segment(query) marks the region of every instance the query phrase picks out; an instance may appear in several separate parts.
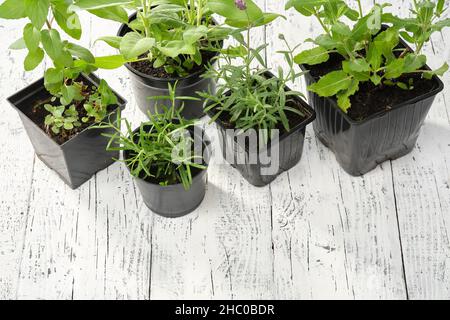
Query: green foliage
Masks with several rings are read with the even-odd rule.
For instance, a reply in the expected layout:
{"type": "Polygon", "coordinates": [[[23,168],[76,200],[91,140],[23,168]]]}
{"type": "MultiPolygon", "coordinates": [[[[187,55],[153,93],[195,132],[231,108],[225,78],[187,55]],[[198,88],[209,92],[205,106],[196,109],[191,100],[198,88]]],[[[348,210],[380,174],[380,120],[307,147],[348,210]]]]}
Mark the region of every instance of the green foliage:
{"type": "Polygon", "coordinates": [[[165,112],[157,114],[149,114],[150,121],[142,123],[138,130],[133,131],[131,125],[127,119],[121,117],[120,110],[116,120],[108,123],[103,123],[96,128],[107,128],[112,130],[113,134],[104,134],[110,139],[107,150],[112,151],[122,151],[126,154],[124,161],[134,177],[154,181],[163,186],[181,183],[187,191],[191,186],[193,177],[191,172],[194,168],[202,170],[206,169],[202,155],[195,154],[193,137],[189,130],[194,128],[194,122],[183,119],[176,107],[175,101],[182,98],[175,98],[175,87],[169,86],[170,92],[170,97],[158,97],[162,99],[170,98],[171,106],[164,107],[165,112]],[[122,133],[121,126],[124,122],[126,127],[126,132],[122,133]]]}
{"type": "Polygon", "coordinates": [[[44,107],[49,113],[45,119],[45,126],[51,130],[55,134],[60,134],[62,129],[70,131],[77,127],[82,126],[78,119],[78,113],[74,105],[71,105],[68,109],[64,106],[53,106],[49,104],[45,104],[44,107]]]}
{"type": "MultiPolygon", "coordinates": [[[[124,2],[120,8],[128,8],[138,13],[136,19],[128,23],[128,18],[126,22],[132,31],[121,37],[108,36],[99,38],[98,41],[104,41],[109,45],[120,50],[120,56],[111,57],[115,66],[128,62],[137,61],[149,61],[154,68],[164,67],[165,71],[176,76],[186,76],[197,65],[207,64],[209,61],[202,61],[202,51],[220,51],[219,42],[228,37],[229,32],[224,28],[213,23],[212,14],[208,6],[210,0],[137,0],[124,2]]],[[[97,11],[96,14],[108,18],[104,11],[110,8],[110,3],[116,3],[122,1],[102,1],[98,3],[92,1],[83,1],[82,8],[89,9],[95,7],[97,11]],[[93,5],[87,5],[88,2],[93,5]]]]}
{"type": "MultiPolygon", "coordinates": [[[[48,104],[44,108],[50,113],[44,123],[56,134],[63,130],[70,131],[82,124],[78,116],[79,110],[73,109],[88,98],[93,108],[88,115],[98,121],[102,120],[99,115],[106,115],[107,105],[116,104],[117,100],[103,80],[97,92],[90,92],[86,86],[78,80],[81,73],[89,74],[106,64],[105,58],[95,58],[89,50],[77,44],[63,39],[59,31],[53,27],[54,22],[69,36],[77,41],[81,37],[82,29],[77,12],[81,7],[98,3],[113,5],[113,1],[59,0],[6,0],[0,6],[0,17],[7,19],[19,19],[26,18],[30,21],[24,26],[22,38],[15,41],[10,48],[16,50],[26,49],[28,51],[24,63],[25,71],[35,70],[42,62],[47,54],[54,65],[46,70],[44,76],[44,84],[49,93],[53,96],[53,100],[59,99],[61,105],[55,107],[48,104]]],[[[125,1],[115,1],[115,6],[121,3],[125,1]]]]}
{"type": "Polygon", "coordinates": [[[325,1],[321,0],[289,0],[286,6],[287,10],[292,7],[305,16],[315,16],[323,28],[325,33],[314,39],[308,40],[314,43],[317,47],[302,52],[295,57],[295,62],[299,64],[315,65],[328,61],[331,53],[337,53],[343,57],[342,69],[330,73],[324,76],[316,83],[307,88],[321,96],[336,96],[340,108],[345,112],[351,107],[350,97],[358,91],[360,83],[369,81],[376,85],[395,85],[407,91],[414,87],[410,79],[406,84],[398,79],[406,75],[420,72],[424,78],[430,79],[434,75],[442,75],[449,69],[447,64],[433,71],[423,70],[427,60],[426,56],[421,53],[425,43],[429,41],[432,34],[450,25],[450,19],[442,19],[442,15],[446,10],[445,1],[441,0],[436,1],[428,0],[419,1],[413,0],[413,9],[409,18],[400,18],[384,11],[389,4],[375,4],[368,14],[364,15],[360,0],[358,2],[359,12],[352,10],[344,1],[338,0],[325,1]],[[410,51],[400,46],[400,37],[414,45],[416,50],[410,51]],[[356,22],[351,26],[346,24],[344,17],[356,22]],[[382,24],[388,24],[387,30],[382,28],[382,24]]]}
{"type": "Polygon", "coordinates": [[[294,96],[302,95],[300,92],[286,91],[286,82],[293,81],[303,74],[294,72],[294,62],[293,51],[285,40],[284,36],[280,35],[280,39],[284,41],[287,47],[287,51],[281,51],[290,67],[289,71],[286,75],[280,67],[276,76],[271,76],[265,61],[262,56],[268,44],[263,44],[255,49],[251,47],[251,39],[250,34],[252,29],[269,23],[281,15],[270,13],[265,13],[252,1],[236,1],[232,0],[220,1],[213,0],[208,2],[208,6],[212,11],[225,17],[228,25],[236,28],[232,34],[239,44],[235,46],[230,46],[222,51],[222,55],[218,58],[218,68],[209,68],[206,77],[216,80],[219,84],[215,93],[202,92],[198,94],[206,99],[205,106],[206,113],[214,109],[215,115],[210,122],[216,121],[222,114],[227,115],[229,124],[244,132],[250,129],[263,129],[266,134],[264,138],[267,143],[270,131],[276,128],[283,127],[286,131],[290,130],[287,112],[302,115],[301,111],[292,106],[294,96]],[[246,37],[242,36],[241,31],[245,31],[246,37]],[[252,67],[257,64],[260,67],[252,67]]]}

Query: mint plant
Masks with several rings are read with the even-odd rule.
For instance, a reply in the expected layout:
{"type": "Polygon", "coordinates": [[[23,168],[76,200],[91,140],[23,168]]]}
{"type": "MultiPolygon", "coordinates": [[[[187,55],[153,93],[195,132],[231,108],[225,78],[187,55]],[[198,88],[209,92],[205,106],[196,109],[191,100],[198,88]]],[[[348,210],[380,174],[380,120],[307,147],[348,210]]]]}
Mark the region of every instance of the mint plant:
{"type": "Polygon", "coordinates": [[[285,58],[290,68],[286,74],[280,66],[276,77],[271,75],[263,57],[263,52],[268,44],[263,44],[255,49],[251,47],[251,30],[255,27],[263,25],[275,19],[278,15],[270,13],[264,13],[251,1],[231,1],[229,7],[217,5],[217,11],[227,18],[227,23],[234,27],[245,28],[245,38],[239,35],[235,37],[239,45],[225,49],[219,60],[219,68],[210,68],[206,76],[213,78],[219,82],[217,93],[201,93],[200,95],[207,99],[205,112],[211,111],[215,113],[211,121],[215,121],[222,115],[228,116],[227,125],[246,131],[250,129],[264,129],[270,134],[270,130],[283,127],[285,131],[290,131],[288,113],[303,115],[292,98],[303,94],[293,91],[286,91],[287,82],[293,81],[303,74],[295,72],[293,51],[297,48],[291,48],[281,34],[279,38],[285,42],[287,50],[280,52],[285,58]]]}
{"type": "Polygon", "coordinates": [[[423,69],[427,62],[427,58],[422,52],[424,44],[428,42],[432,34],[450,26],[450,19],[444,19],[443,14],[447,10],[444,0],[433,1],[429,0],[413,0],[413,7],[410,18],[401,18],[385,11],[389,4],[375,4],[368,14],[364,14],[361,1],[357,0],[359,11],[352,10],[343,0],[289,0],[285,9],[294,8],[304,16],[314,16],[319,22],[325,33],[316,38],[307,40],[317,45],[312,49],[306,50],[297,55],[294,60],[297,64],[316,65],[329,61],[331,53],[342,56],[342,69],[331,71],[307,89],[323,97],[335,96],[339,107],[346,113],[351,106],[351,98],[359,89],[361,83],[371,82],[376,86],[384,85],[391,86],[397,86],[407,91],[414,87],[413,79],[403,80],[414,74],[419,74],[426,79],[430,79],[434,75],[442,76],[448,69],[447,63],[433,71],[423,69]],[[415,50],[411,51],[400,46],[400,37],[414,45],[415,50]],[[348,19],[355,22],[352,26],[347,23],[348,19]],[[387,24],[387,28],[383,28],[383,24],[387,24]]]}
{"type": "MultiPolygon", "coordinates": [[[[202,155],[195,153],[193,136],[189,130],[194,129],[194,121],[182,118],[179,110],[176,110],[176,100],[183,99],[191,99],[187,97],[175,97],[175,87],[169,86],[171,106],[163,106],[164,112],[156,114],[148,114],[150,121],[142,123],[138,130],[133,130],[128,120],[121,117],[120,113],[115,121],[101,124],[95,128],[103,128],[112,130],[113,134],[103,134],[109,138],[108,151],[123,151],[125,155],[123,161],[130,170],[134,177],[157,183],[162,186],[166,186],[181,183],[186,190],[191,188],[194,169],[201,170],[206,169],[202,155]],[[125,123],[126,133],[121,132],[121,122],[125,123]]],[[[160,97],[161,100],[168,97],[160,97]]]]}
{"type": "Polygon", "coordinates": [[[167,74],[179,77],[188,75],[195,67],[209,63],[204,60],[204,52],[220,50],[220,42],[228,36],[228,30],[214,23],[209,5],[213,1],[205,0],[137,0],[126,3],[121,7],[133,10],[137,13],[136,19],[126,23],[131,30],[122,37],[109,36],[98,39],[121,51],[121,56],[116,58],[118,62],[148,62],[153,69],[163,68],[167,74]]]}
{"type": "MultiPolygon", "coordinates": [[[[77,11],[80,5],[100,1],[79,0],[6,0],[0,6],[0,18],[9,19],[19,19],[26,18],[30,21],[23,27],[23,36],[9,47],[14,50],[26,49],[28,53],[24,62],[24,67],[26,71],[34,70],[40,65],[46,56],[52,61],[53,65],[45,71],[44,78],[45,87],[52,97],[44,103],[35,107],[43,107],[49,113],[45,120],[45,125],[49,134],[70,137],[75,129],[82,126],[82,122],[88,122],[91,117],[95,121],[101,120],[101,116],[106,115],[108,106],[117,104],[117,99],[105,81],[102,81],[98,89],[84,84],[80,77],[81,73],[89,74],[97,69],[97,60],[89,50],[77,44],[62,38],[56,26],[73,39],[77,40],[81,39],[82,29],[77,11]],[[88,114],[81,120],[79,116],[83,114],[88,114]]],[[[105,8],[103,12],[99,12],[94,9],[91,13],[103,15],[107,12],[114,12],[112,8],[105,8]]]]}

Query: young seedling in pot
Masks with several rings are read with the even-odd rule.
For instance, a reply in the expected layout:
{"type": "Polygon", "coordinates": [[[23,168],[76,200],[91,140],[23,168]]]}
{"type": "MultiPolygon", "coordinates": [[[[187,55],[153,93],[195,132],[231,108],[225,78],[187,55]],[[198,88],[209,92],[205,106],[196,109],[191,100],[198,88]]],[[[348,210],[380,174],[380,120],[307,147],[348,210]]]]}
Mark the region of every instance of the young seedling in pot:
{"type": "Polygon", "coordinates": [[[70,9],[72,1],[45,0],[41,1],[7,0],[0,5],[0,17],[7,19],[29,18],[29,22],[25,26],[23,30],[23,37],[13,43],[10,48],[14,50],[29,50],[24,62],[25,71],[31,71],[37,68],[43,61],[46,55],[52,62],[53,66],[46,70],[44,76],[44,83],[49,95],[48,101],[39,101],[32,109],[36,117],[45,114],[45,122],[38,124],[59,143],[63,143],[96,121],[100,121],[99,117],[91,117],[94,113],[88,111],[86,107],[90,105],[94,107],[96,115],[105,115],[109,106],[117,105],[117,99],[105,81],[101,81],[99,88],[88,84],[79,76],[83,73],[89,74],[96,70],[95,64],[96,59],[88,49],[62,38],[60,32],[55,28],[55,24],[68,35],[76,40],[80,39],[82,31],[78,14],[70,9]],[[93,96],[97,97],[93,103],[93,96]]]}
{"type": "Polygon", "coordinates": [[[318,138],[335,153],[337,160],[346,172],[355,176],[363,175],[387,160],[394,160],[410,153],[415,147],[421,128],[437,94],[443,90],[445,84],[438,78],[448,70],[447,62],[433,71],[427,64],[427,57],[424,52],[425,45],[433,34],[450,25],[450,19],[445,19],[443,15],[447,9],[444,0],[433,1],[429,0],[412,0],[409,18],[400,18],[388,12],[390,4],[377,3],[366,14],[361,1],[357,0],[358,6],[357,11],[350,8],[345,1],[337,0],[324,1],[320,0],[305,1],[301,0],[291,0],[287,2],[287,9],[292,7],[305,16],[315,17],[325,32],[314,39],[308,39],[316,46],[297,55],[294,60],[305,70],[310,99],[317,114],[314,130],[318,138]]]}
{"type": "Polygon", "coordinates": [[[289,0],[286,9],[293,7],[306,16],[313,16],[317,18],[325,33],[314,39],[308,39],[317,46],[305,51],[295,57],[295,63],[312,66],[326,63],[334,53],[339,55],[342,61],[341,68],[332,71],[322,76],[319,81],[311,85],[308,89],[323,97],[337,97],[338,106],[347,113],[352,106],[352,97],[369,81],[374,87],[395,86],[407,91],[414,89],[415,83],[423,79],[431,79],[433,75],[443,75],[448,69],[447,63],[433,71],[424,68],[427,62],[427,57],[422,53],[424,45],[429,41],[432,34],[440,31],[445,27],[450,26],[450,19],[445,19],[441,16],[446,10],[444,0],[435,1],[427,0],[421,1],[413,0],[413,7],[410,18],[401,18],[385,12],[390,5],[381,3],[375,4],[368,14],[364,15],[361,0],[358,0],[359,11],[351,10],[344,1],[333,0],[329,1],[319,0],[315,1],[289,0]],[[401,37],[415,46],[415,50],[399,46],[401,37]],[[347,24],[345,17],[355,21],[353,25],[347,24]],[[383,27],[383,23],[390,26],[383,27]]]}
{"type": "Polygon", "coordinates": [[[108,57],[95,58],[89,50],[72,41],[81,39],[82,29],[76,5],[87,2],[83,0],[5,0],[0,5],[0,18],[9,19],[27,19],[20,38],[11,45],[11,49],[28,51],[23,65],[26,71],[32,71],[42,64],[46,56],[50,61],[43,77],[7,99],[19,113],[37,156],[60,176],[69,186],[75,189],[88,180],[92,175],[112,164],[111,155],[104,150],[105,140],[98,131],[90,131],[92,125],[101,121],[109,114],[113,114],[115,110],[124,106],[126,102],[112,91],[104,80],[100,80],[91,73],[101,67],[108,67],[108,57]],[[59,29],[63,32],[73,40],[65,40],[59,29]]]}
{"type": "Polygon", "coordinates": [[[209,158],[209,152],[202,129],[195,127],[193,120],[185,120],[174,106],[177,99],[188,100],[190,97],[175,97],[176,86],[169,88],[171,105],[164,107],[165,113],[149,114],[150,121],[141,123],[137,129],[133,130],[129,121],[119,115],[115,121],[101,124],[98,128],[109,129],[112,133],[104,135],[110,139],[107,149],[111,151],[123,151],[123,161],[138,184],[146,204],[153,211],[161,215],[169,217],[176,217],[184,215],[195,209],[201,202],[205,194],[206,186],[206,171],[209,158]],[[121,123],[125,124],[126,132],[122,132],[121,123]]]}
{"type": "MultiPolygon", "coordinates": [[[[233,1],[212,8],[227,18],[226,23],[245,32],[244,35],[236,34],[235,38],[239,44],[225,49],[223,54],[218,59],[218,68],[211,68],[206,76],[211,77],[219,83],[216,93],[199,93],[202,97],[206,98],[205,111],[212,117],[211,121],[219,123],[220,131],[224,136],[227,129],[234,129],[236,137],[256,133],[258,146],[244,146],[245,153],[252,154],[249,148],[253,147],[271,149],[270,142],[273,138],[276,131],[282,139],[280,154],[287,154],[291,151],[292,158],[281,159],[275,171],[270,174],[262,174],[259,158],[256,163],[234,163],[236,159],[227,159],[242,172],[245,178],[255,185],[262,186],[270,182],[280,173],[291,168],[300,161],[302,145],[302,134],[306,125],[314,119],[314,111],[299,97],[303,97],[302,93],[291,90],[287,87],[288,82],[294,82],[304,73],[295,71],[293,57],[296,47],[292,49],[282,34],[279,38],[284,42],[287,49],[282,52],[289,68],[287,73],[280,67],[275,75],[271,73],[263,56],[268,44],[263,44],[255,49],[251,45],[251,32],[253,28],[264,25],[275,19],[278,15],[270,13],[265,13],[251,1],[233,1]],[[296,143],[291,143],[293,139],[298,139],[296,143]]],[[[234,151],[239,149],[229,145],[223,145],[224,154],[227,148],[234,151]]],[[[276,151],[272,150],[274,155],[276,151]]]]}

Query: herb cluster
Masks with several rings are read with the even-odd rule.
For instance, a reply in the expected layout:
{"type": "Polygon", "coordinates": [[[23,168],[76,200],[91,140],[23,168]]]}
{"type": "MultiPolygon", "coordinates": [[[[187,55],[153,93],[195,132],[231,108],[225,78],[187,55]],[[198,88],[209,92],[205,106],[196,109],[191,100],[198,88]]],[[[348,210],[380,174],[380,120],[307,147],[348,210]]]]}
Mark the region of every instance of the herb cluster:
{"type": "Polygon", "coordinates": [[[279,38],[285,42],[287,50],[282,52],[290,68],[287,75],[280,66],[276,77],[271,74],[263,57],[263,52],[268,44],[263,44],[255,49],[250,46],[250,33],[252,28],[266,24],[279,16],[271,13],[264,13],[251,1],[234,1],[227,8],[224,4],[218,12],[227,18],[228,24],[246,31],[246,38],[239,33],[235,33],[235,38],[240,45],[227,47],[222,56],[217,69],[210,68],[206,76],[213,78],[220,83],[216,94],[202,92],[201,96],[207,98],[205,111],[211,111],[215,114],[212,118],[212,122],[216,120],[223,114],[227,116],[229,124],[243,131],[251,129],[260,129],[267,130],[270,136],[270,130],[281,126],[287,131],[291,130],[287,113],[292,113],[303,116],[302,112],[297,108],[293,98],[303,94],[293,91],[286,91],[286,83],[294,80],[303,74],[294,71],[293,51],[297,48],[291,48],[281,34],[279,38]],[[258,67],[253,67],[255,61],[258,67]]]}
{"type": "Polygon", "coordinates": [[[10,48],[16,50],[24,49],[29,50],[24,62],[25,71],[31,71],[38,67],[47,55],[54,65],[45,71],[44,80],[45,87],[53,97],[48,103],[42,106],[49,113],[45,120],[45,125],[56,135],[64,131],[69,132],[83,123],[91,120],[98,121],[106,114],[108,105],[117,104],[117,99],[105,81],[101,82],[99,88],[89,88],[79,78],[81,73],[88,74],[96,70],[96,59],[89,50],[77,44],[67,40],[63,40],[59,31],[55,28],[55,24],[69,36],[78,41],[83,33],[76,7],[78,3],[96,2],[83,0],[74,1],[70,0],[6,0],[0,6],[0,18],[11,19],[28,18],[29,22],[25,26],[23,30],[23,37],[13,43],[10,48]],[[87,116],[82,119],[78,115],[85,111],[79,109],[79,106],[86,108],[87,116]]]}
{"type": "Polygon", "coordinates": [[[202,52],[220,50],[220,41],[228,37],[228,30],[214,23],[209,5],[213,1],[203,0],[137,0],[122,6],[136,12],[136,19],[126,23],[131,31],[120,37],[109,36],[98,39],[104,41],[113,47],[119,49],[124,61],[148,61],[154,69],[163,67],[166,73],[177,76],[186,76],[194,67],[208,63],[203,60],[202,52]]]}
{"type": "Polygon", "coordinates": [[[406,90],[412,89],[414,84],[411,80],[403,82],[399,79],[412,74],[421,74],[424,78],[429,79],[434,75],[442,75],[449,69],[447,64],[433,71],[423,69],[427,62],[426,56],[422,54],[423,45],[429,41],[432,34],[450,26],[450,19],[443,19],[442,15],[446,10],[444,0],[433,1],[429,0],[413,0],[413,7],[410,17],[404,19],[384,11],[390,4],[375,4],[368,14],[364,14],[361,1],[357,0],[359,11],[353,10],[343,0],[289,0],[285,9],[294,8],[304,16],[313,16],[317,18],[325,33],[314,39],[308,39],[317,47],[302,52],[295,57],[295,62],[299,64],[314,65],[320,64],[329,60],[331,54],[339,54],[343,59],[342,68],[327,74],[307,89],[323,97],[336,96],[339,107],[346,113],[351,106],[351,98],[359,89],[361,83],[370,81],[376,86],[382,85],[397,86],[406,90]],[[411,51],[401,45],[400,37],[415,46],[415,50],[411,51]],[[347,23],[348,19],[354,22],[352,26],[347,23]]]}
{"type": "Polygon", "coordinates": [[[130,170],[132,175],[137,178],[156,182],[163,186],[181,183],[187,191],[191,187],[194,171],[206,169],[202,155],[196,154],[194,148],[194,139],[190,130],[194,129],[194,121],[183,119],[176,109],[176,100],[189,98],[182,98],[174,96],[176,87],[170,87],[170,97],[158,97],[162,100],[169,98],[172,106],[163,106],[164,112],[159,114],[148,114],[150,121],[142,123],[138,129],[133,131],[131,125],[127,119],[121,117],[120,113],[115,121],[101,124],[96,128],[109,129],[114,133],[103,135],[110,139],[107,151],[123,151],[125,156],[123,161],[130,170]],[[121,122],[125,122],[126,133],[121,132],[121,122]]]}

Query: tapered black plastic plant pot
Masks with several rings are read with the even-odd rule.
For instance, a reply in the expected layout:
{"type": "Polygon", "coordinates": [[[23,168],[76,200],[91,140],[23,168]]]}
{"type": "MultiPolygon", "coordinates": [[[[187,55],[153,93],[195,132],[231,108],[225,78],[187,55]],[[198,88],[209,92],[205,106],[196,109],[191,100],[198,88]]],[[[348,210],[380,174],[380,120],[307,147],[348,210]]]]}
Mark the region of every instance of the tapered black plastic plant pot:
{"type": "MultiPolygon", "coordinates": [[[[28,115],[37,102],[46,100],[51,97],[44,86],[44,79],[42,78],[7,99],[13,107],[17,110],[38,158],[42,160],[48,167],[56,172],[64,182],[73,189],[77,188],[87,181],[96,173],[106,168],[114,162],[113,158],[118,158],[120,153],[105,151],[109,140],[101,135],[104,133],[113,133],[106,129],[91,129],[92,126],[87,128],[63,144],[59,144],[45,133],[28,115]]],[[[123,109],[127,101],[115,92],[114,92],[118,98],[119,104],[105,119],[114,119],[117,113],[118,108],[123,109]]],[[[98,86],[100,81],[94,74],[89,75],[81,75],[83,83],[98,86]]]]}
{"type": "MultiPolygon", "coordinates": [[[[391,107],[390,110],[380,112],[360,121],[356,121],[351,118],[339,108],[335,97],[321,97],[312,92],[308,93],[310,103],[318,114],[313,126],[316,135],[322,143],[333,151],[340,166],[349,174],[355,176],[360,176],[369,172],[385,161],[397,159],[410,153],[415,147],[421,128],[437,94],[444,90],[444,84],[438,77],[434,76],[431,81],[433,82],[432,90],[418,97],[391,107]]],[[[306,81],[308,86],[319,80],[306,73],[306,81]]],[[[304,71],[312,70],[313,66],[300,65],[304,71]]],[[[409,48],[403,40],[402,46],[409,48]]]]}
{"type": "MultiPolygon", "coordinates": [[[[207,170],[192,169],[193,179],[191,186],[187,191],[181,183],[164,186],[148,180],[140,178],[134,178],[143,198],[145,205],[156,214],[168,218],[177,218],[187,215],[199,207],[205,197],[207,180],[207,170]]],[[[204,165],[207,166],[209,162],[211,153],[209,140],[205,133],[201,128],[195,127],[191,132],[194,138],[195,154],[203,154],[204,165]]],[[[128,159],[130,154],[129,151],[124,151],[124,159],[128,159]]],[[[138,129],[133,133],[137,134],[140,130],[138,129]]]]}
{"type": "MultiPolygon", "coordinates": [[[[176,97],[184,96],[197,98],[197,100],[176,101],[176,107],[180,108],[183,103],[184,105],[181,115],[186,119],[197,119],[201,118],[205,115],[203,109],[204,99],[198,96],[197,92],[215,92],[216,84],[214,80],[201,77],[206,72],[207,60],[205,67],[185,77],[173,78],[158,78],[141,72],[135,69],[131,63],[124,64],[129,71],[131,79],[132,87],[138,107],[146,116],[149,112],[153,114],[162,112],[162,106],[171,105],[171,101],[149,99],[149,97],[168,96],[169,92],[168,87],[170,83],[173,87],[176,82],[176,97]]],[[[118,31],[118,36],[122,37],[132,30],[124,23],[118,31]]],[[[129,21],[136,20],[136,13],[130,16],[129,21]]]]}
{"type": "MultiPolygon", "coordinates": [[[[293,121],[289,120],[291,130],[280,134],[277,141],[269,139],[266,145],[263,137],[255,130],[249,130],[243,134],[226,124],[228,121],[227,117],[222,115],[215,121],[218,128],[220,143],[224,159],[233,167],[238,170],[243,177],[251,184],[258,187],[262,187],[268,185],[284,172],[289,170],[295,166],[300,162],[302,155],[306,129],[307,125],[314,121],[315,117],[315,112],[308,104],[299,97],[295,97],[295,101],[300,110],[304,113],[304,117],[293,121]]],[[[216,115],[216,111],[213,109],[207,113],[212,118],[216,115]]],[[[265,75],[269,77],[275,77],[270,72],[265,75]]],[[[288,87],[285,91],[291,91],[288,87]]]]}

